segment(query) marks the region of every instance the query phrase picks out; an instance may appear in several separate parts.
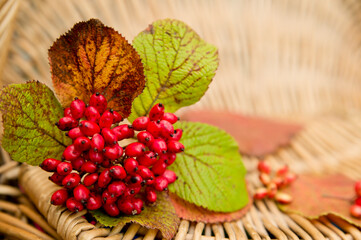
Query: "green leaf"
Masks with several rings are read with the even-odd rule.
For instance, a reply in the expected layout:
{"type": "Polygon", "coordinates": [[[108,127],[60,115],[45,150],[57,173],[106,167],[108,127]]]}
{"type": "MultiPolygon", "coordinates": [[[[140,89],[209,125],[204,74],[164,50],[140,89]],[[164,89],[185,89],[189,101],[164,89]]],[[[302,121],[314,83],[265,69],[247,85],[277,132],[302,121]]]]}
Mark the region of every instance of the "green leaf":
{"type": "Polygon", "coordinates": [[[21,162],[26,162],[32,165],[38,165],[46,158],[53,158],[60,159],[65,146],[71,144],[70,138],[65,137],[64,133],[57,128],[54,123],[58,121],[63,115],[63,109],[51,90],[44,84],[37,82],[30,82],[25,84],[16,84],[10,85],[1,91],[0,100],[0,110],[2,114],[4,130],[2,145],[10,155],[12,159],[21,162]]]}
{"type": "Polygon", "coordinates": [[[137,36],[133,41],[133,45],[142,59],[146,81],[146,86],[142,94],[135,99],[132,106],[132,112],[129,118],[131,121],[140,116],[147,115],[154,104],[159,103],[164,103],[167,112],[173,112],[182,107],[196,103],[205,94],[218,66],[218,53],[216,47],[203,41],[192,29],[181,21],[166,19],[155,22],[137,36]]]}
{"type": "Polygon", "coordinates": [[[169,198],[169,197],[166,193],[162,192],[157,194],[157,200],[154,206],[149,206],[145,205],[145,207],[141,214],[132,216],[124,216],[116,218],[115,217],[111,217],[100,210],[92,211],[90,212],[96,219],[100,223],[106,226],[115,226],[118,224],[137,223],[144,227],[152,229],[156,229],[160,230],[164,238],[168,239],[172,239],[177,231],[180,221],[169,198]]]}
{"type": "Polygon", "coordinates": [[[179,122],[175,127],[183,129],[183,135],[181,141],[185,147],[185,151],[177,155],[177,159],[170,167],[171,170],[175,171],[178,177],[177,181],[169,186],[169,190],[173,192],[183,199],[189,202],[216,212],[232,212],[238,210],[247,205],[249,200],[246,185],[245,178],[246,170],[241,159],[236,141],[228,134],[222,130],[206,124],[190,122],[179,122]]]}

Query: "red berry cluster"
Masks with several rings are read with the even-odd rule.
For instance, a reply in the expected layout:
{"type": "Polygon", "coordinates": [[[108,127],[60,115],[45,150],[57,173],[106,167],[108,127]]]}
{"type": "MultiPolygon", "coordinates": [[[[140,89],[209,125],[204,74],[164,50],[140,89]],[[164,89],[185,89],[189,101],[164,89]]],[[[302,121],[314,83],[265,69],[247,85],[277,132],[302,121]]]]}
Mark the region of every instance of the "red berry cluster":
{"type": "Polygon", "coordinates": [[[361,218],[361,180],[356,182],[354,188],[355,188],[356,198],[354,201],[354,203],[350,208],[350,212],[352,216],[357,218],[361,218]]]}
{"type": "Polygon", "coordinates": [[[274,199],[278,202],[282,204],[287,204],[293,200],[291,195],[278,191],[282,188],[292,183],[298,176],[294,173],[289,171],[288,165],[286,165],[278,169],[275,174],[271,174],[271,166],[265,161],[261,161],[258,163],[259,179],[264,186],[255,190],[254,199],[262,199],[267,197],[274,199]]]}
{"type": "Polygon", "coordinates": [[[70,211],[80,211],[85,208],[89,210],[95,210],[102,207],[109,216],[116,216],[122,213],[128,215],[140,214],[143,208],[143,201],[150,203],[156,202],[157,192],[167,190],[168,185],[174,182],[177,178],[176,174],[166,168],[176,160],[176,154],[184,150],[184,146],[179,141],[182,136],[182,129],[174,129],[173,125],[178,119],[173,113],[165,113],[163,104],[157,104],[150,110],[149,117],[138,117],[131,125],[118,123],[123,120],[119,113],[107,108],[107,101],[103,95],[96,93],[91,96],[88,107],[82,100],[75,98],[69,108],[64,109],[64,116],[56,124],[62,131],[67,131],[66,135],[72,139],[72,144],[67,147],[63,153],[62,161],[50,158],[44,160],[40,167],[49,172],[54,172],[49,179],[63,188],[53,193],[51,203],[55,205],[66,205],[70,211]],[[125,139],[135,138],[135,134],[138,141],[131,143],[123,148],[118,142],[125,139]]]}

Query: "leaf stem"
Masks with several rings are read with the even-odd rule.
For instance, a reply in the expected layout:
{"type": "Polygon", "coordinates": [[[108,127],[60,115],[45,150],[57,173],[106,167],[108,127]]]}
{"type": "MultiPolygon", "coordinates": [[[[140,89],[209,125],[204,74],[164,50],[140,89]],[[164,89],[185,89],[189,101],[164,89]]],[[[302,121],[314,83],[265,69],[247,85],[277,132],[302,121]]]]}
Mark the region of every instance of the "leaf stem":
{"type": "Polygon", "coordinates": [[[330,198],[337,199],[339,200],[352,202],[353,200],[353,198],[349,198],[338,196],[326,194],[323,194],[322,197],[325,198],[330,198]]]}

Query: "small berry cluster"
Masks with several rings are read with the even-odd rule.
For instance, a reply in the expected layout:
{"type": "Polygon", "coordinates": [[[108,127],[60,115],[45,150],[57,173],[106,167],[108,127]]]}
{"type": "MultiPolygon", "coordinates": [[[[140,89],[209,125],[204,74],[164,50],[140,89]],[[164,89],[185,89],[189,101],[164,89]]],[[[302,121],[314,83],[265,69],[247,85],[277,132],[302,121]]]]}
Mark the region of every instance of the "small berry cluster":
{"type": "Polygon", "coordinates": [[[179,120],[173,113],[165,113],[163,104],[157,104],[150,110],[149,117],[138,117],[131,125],[125,124],[119,124],[123,119],[119,113],[107,108],[107,101],[103,95],[97,93],[92,95],[88,105],[76,97],[69,107],[64,110],[64,116],[56,124],[62,131],[67,131],[66,135],[72,139],[72,144],[66,147],[63,153],[62,161],[50,158],[44,160],[39,166],[46,171],[55,173],[48,178],[63,188],[53,193],[51,203],[55,205],[66,205],[69,210],[77,212],[84,209],[93,210],[101,208],[110,216],[116,216],[122,213],[128,215],[140,214],[143,208],[143,200],[151,204],[157,201],[157,191],[166,191],[169,184],[173,183],[177,178],[176,174],[166,168],[176,160],[176,154],[184,150],[184,146],[179,141],[182,136],[182,129],[174,129],[173,124],[179,120]],[[138,141],[131,143],[124,148],[119,145],[119,141],[136,137],[138,141]]]}
{"type": "Polygon", "coordinates": [[[273,199],[282,204],[287,204],[293,201],[292,196],[286,193],[280,192],[279,190],[287,186],[297,179],[297,175],[289,170],[288,166],[286,165],[277,170],[276,173],[271,173],[271,166],[265,161],[261,161],[258,163],[259,179],[264,186],[255,190],[254,199],[263,199],[267,197],[273,199]]]}
{"type": "Polygon", "coordinates": [[[353,217],[357,218],[361,218],[361,180],[356,182],[354,188],[355,188],[356,198],[354,201],[353,205],[350,208],[350,212],[353,217]]]}

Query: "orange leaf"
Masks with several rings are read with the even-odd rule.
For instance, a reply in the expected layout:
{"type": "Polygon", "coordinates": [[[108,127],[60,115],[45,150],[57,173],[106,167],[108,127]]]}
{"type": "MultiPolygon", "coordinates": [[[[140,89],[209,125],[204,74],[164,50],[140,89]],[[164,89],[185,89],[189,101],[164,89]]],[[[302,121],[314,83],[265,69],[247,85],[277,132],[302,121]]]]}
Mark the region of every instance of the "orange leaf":
{"type": "Polygon", "coordinates": [[[133,47],[126,41],[124,37],[113,29],[105,26],[99,20],[91,19],[90,21],[77,23],[69,32],[57,39],[49,50],[49,57],[53,82],[56,93],[64,107],[68,107],[75,96],[86,102],[88,102],[91,95],[96,92],[102,93],[108,99],[108,108],[112,108],[120,113],[123,117],[127,117],[130,113],[132,102],[142,91],[145,85],[143,70],[143,66],[139,56],[133,47]]]}
{"type": "Polygon", "coordinates": [[[231,221],[239,219],[245,215],[248,211],[252,205],[252,200],[250,197],[248,204],[240,210],[230,213],[216,212],[208,210],[202,207],[197,206],[189,202],[178,197],[176,194],[170,193],[171,201],[174,207],[179,218],[191,221],[195,221],[207,223],[215,223],[231,221]]]}
{"type": "Polygon", "coordinates": [[[279,122],[263,118],[245,116],[226,112],[206,111],[194,111],[190,112],[186,112],[181,118],[184,120],[200,122],[210,124],[218,127],[224,130],[234,137],[238,143],[239,147],[241,153],[248,155],[260,157],[275,152],[280,147],[289,144],[290,140],[296,133],[302,129],[301,125],[279,122]]]}
{"type": "Polygon", "coordinates": [[[361,219],[357,219],[352,217],[349,212],[351,204],[352,204],[355,197],[354,186],[355,182],[343,175],[338,174],[336,175],[320,176],[302,175],[289,187],[283,190],[283,191],[293,196],[293,200],[291,204],[285,205],[280,205],[281,209],[287,212],[291,212],[299,214],[309,218],[314,219],[331,214],[341,217],[348,222],[361,228],[361,219]]]}

